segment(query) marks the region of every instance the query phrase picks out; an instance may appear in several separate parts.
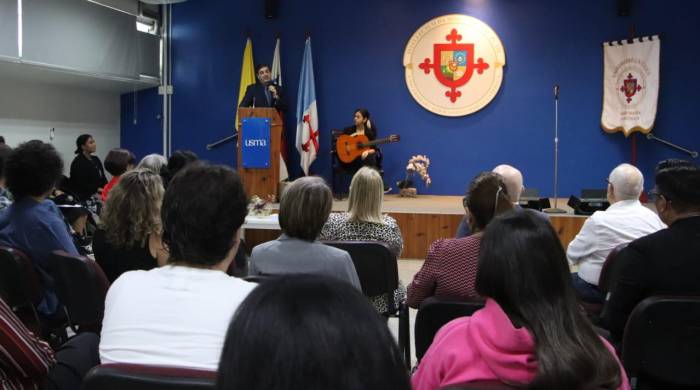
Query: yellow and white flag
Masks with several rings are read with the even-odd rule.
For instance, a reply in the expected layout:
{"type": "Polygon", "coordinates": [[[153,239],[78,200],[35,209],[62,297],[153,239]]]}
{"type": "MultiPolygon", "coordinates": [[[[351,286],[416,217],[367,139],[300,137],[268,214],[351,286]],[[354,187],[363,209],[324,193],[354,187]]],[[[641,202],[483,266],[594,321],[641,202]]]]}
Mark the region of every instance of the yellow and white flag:
{"type": "MultiPolygon", "coordinates": [[[[250,38],[247,38],[246,44],[243,55],[240,80],[239,91],[236,107],[236,113],[238,107],[243,99],[248,86],[256,82],[255,67],[254,63],[252,42],[250,38]]],[[[238,112],[236,115],[236,127],[238,128],[239,123],[238,112]]]]}
{"type": "Polygon", "coordinates": [[[654,125],[658,102],[659,81],[660,45],[659,37],[655,36],[634,38],[630,44],[626,41],[603,42],[604,58],[604,86],[603,109],[601,119],[601,127],[607,132],[623,131],[626,137],[634,131],[649,133],[654,125]]]}

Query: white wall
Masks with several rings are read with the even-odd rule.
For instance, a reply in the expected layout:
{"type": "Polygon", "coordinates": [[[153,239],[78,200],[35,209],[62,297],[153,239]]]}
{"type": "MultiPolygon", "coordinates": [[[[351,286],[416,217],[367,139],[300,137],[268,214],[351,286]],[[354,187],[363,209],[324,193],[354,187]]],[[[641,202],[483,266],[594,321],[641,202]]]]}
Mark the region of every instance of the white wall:
{"type": "Polygon", "coordinates": [[[97,143],[97,155],[103,160],[109,150],[120,146],[120,97],[118,92],[111,92],[81,89],[63,85],[41,84],[29,81],[11,79],[7,80],[0,78],[0,135],[4,136],[7,144],[13,147],[24,141],[36,139],[52,143],[63,157],[67,176],[74,156],[75,140],[80,134],[87,133],[92,134],[97,143]],[[53,140],[50,139],[50,128],[55,128],[53,140]]]}

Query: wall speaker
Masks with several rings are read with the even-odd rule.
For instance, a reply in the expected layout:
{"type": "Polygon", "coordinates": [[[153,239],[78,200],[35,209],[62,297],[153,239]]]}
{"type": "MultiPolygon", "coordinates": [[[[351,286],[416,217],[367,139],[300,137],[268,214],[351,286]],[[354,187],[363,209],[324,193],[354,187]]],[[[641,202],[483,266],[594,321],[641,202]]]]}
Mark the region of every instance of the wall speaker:
{"type": "Polygon", "coordinates": [[[279,10],[279,0],[266,0],[264,1],[264,5],[265,17],[268,19],[273,19],[277,18],[279,10]]]}
{"type": "Polygon", "coordinates": [[[632,10],[633,0],[617,0],[617,8],[618,16],[628,16],[631,14],[632,10]]]}

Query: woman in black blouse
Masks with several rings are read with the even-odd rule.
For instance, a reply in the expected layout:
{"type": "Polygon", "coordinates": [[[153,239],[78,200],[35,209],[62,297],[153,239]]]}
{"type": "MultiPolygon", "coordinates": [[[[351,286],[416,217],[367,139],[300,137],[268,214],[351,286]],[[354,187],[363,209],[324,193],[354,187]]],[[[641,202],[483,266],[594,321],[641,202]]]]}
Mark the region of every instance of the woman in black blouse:
{"type": "MultiPolygon", "coordinates": [[[[354,111],[354,124],[344,129],[342,133],[349,135],[365,135],[371,141],[375,140],[377,136],[377,130],[370,119],[370,114],[368,110],[360,108],[354,111]]],[[[346,170],[354,174],[358,170],[363,166],[373,167],[379,169],[379,164],[381,153],[377,147],[372,147],[372,148],[364,152],[361,156],[351,163],[347,164],[341,162],[346,170]]]]}
{"type": "Polygon", "coordinates": [[[96,143],[93,137],[88,134],[83,134],[78,137],[76,141],[76,148],[75,152],[76,156],[71,164],[70,171],[70,183],[72,189],[81,201],[85,201],[94,194],[100,191],[107,182],[102,163],[98,157],[93,155],[96,151],[96,143]]]}
{"type": "Polygon", "coordinates": [[[161,241],[162,229],[160,211],[164,193],[164,189],[159,175],[143,169],[136,169],[122,175],[119,182],[112,188],[102,213],[102,224],[95,234],[93,240],[93,249],[97,263],[101,266],[111,283],[123,273],[132,270],[146,270],[166,264],[168,253],[161,241]]]}

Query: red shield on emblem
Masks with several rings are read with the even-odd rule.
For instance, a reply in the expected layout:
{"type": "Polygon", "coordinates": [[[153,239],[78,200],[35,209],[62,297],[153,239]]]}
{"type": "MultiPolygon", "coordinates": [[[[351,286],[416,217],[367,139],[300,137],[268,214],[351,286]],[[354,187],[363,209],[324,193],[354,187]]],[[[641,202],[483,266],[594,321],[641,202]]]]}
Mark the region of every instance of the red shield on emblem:
{"type": "Polygon", "coordinates": [[[474,55],[474,45],[470,43],[468,44],[437,44],[433,45],[434,51],[434,57],[433,61],[440,66],[440,71],[434,73],[440,83],[448,87],[457,88],[462,86],[469,82],[473,73],[474,55]]]}
{"type": "Polygon", "coordinates": [[[440,83],[450,88],[445,94],[453,104],[461,95],[461,91],[456,90],[469,82],[475,69],[480,74],[489,68],[489,64],[485,63],[483,59],[474,60],[474,52],[475,48],[473,43],[456,43],[463,39],[456,29],[452,29],[450,34],[445,39],[451,43],[433,44],[433,62],[427,57],[419,66],[427,75],[432,70],[440,83]]]}
{"type": "Polygon", "coordinates": [[[624,92],[626,97],[631,97],[635,95],[637,91],[637,79],[635,78],[631,79],[627,78],[629,79],[624,80],[624,92]]]}

